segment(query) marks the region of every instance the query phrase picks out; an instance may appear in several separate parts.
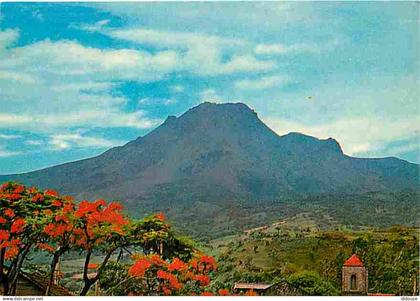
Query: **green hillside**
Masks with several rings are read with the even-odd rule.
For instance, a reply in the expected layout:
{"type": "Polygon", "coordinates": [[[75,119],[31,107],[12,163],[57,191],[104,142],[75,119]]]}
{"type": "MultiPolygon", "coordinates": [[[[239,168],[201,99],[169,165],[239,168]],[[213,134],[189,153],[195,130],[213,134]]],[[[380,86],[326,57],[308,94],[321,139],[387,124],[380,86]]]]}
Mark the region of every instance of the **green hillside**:
{"type": "Polygon", "coordinates": [[[212,241],[209,248],[218,259],[219,265],[219,275],[215,285],[227,284],[232,285],[236,282],[259,282],[288,284],[286,290],[284,285],[279,285],[277,290],[273,294],[283,295],[287,294],[320,295],[337,295],[341,293],[341,268],[344,261],[353,253],[357,253],[363,260],[369,272],[369,292],[391,293],[399,295],[407,295],[418,294],[418,233],[418,228],[395,227],[384,230],[370,229],[355,231],[350,230],[330,231],[317,230],[313,220],[304,215],[299,215],[281,224],[251,231],[245,234],[212,241]],[[295,289],[291,294],[290,288],[295,289]]]}

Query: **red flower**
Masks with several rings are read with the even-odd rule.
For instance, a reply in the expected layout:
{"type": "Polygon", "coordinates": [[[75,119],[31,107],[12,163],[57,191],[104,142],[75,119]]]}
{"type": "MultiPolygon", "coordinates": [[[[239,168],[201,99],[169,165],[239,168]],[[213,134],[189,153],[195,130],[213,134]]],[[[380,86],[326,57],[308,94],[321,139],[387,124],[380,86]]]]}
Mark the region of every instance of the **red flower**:
{"type": "Polygon", "coordinates": [[[89,263],[88,265],[88,269],[97,269],[99,265],[95,263],[89,263]]]}
{"type": "Polygon", "coordinates": [[[203,296],[215,296],[210,292],[204,292],[200,295],[203,296]]]}
{"type": "Polygon", "coordinates": [[[153,254],[150,258],[151,263],[153,263],[155,265],[162,266],[166,264],[167,263],[158,256],[159,255],[153,254]]]}
{"type": "Polygon", "coordinates": [[[7,241],[9,239],[10,235],[8,231],[4,230],[0,230],[0,241],[7,241]]]}
{"type": "Polygon", "coordinates": [[[213,257],[204,255],[200,258],[200,262],[205,265],[205,269],[208,270],[215,270],[217,266],[215,259],[213,257]]]}
{"type": "Polygon", "coordinates": [[[197,269],[198,267],[198,263],[197,259],[192,259],[190,262],[190,264],[193,269],[197,269]]]}
{"type": "Polygon", "coordinates": [[[13,191],[14,194],[20,194],[24,191],[25,187],[21,185],[18,185],[13,191]]]}
{"type": "Polygon", "coordinates": [[[147,259],[144,258],[139,260],[129,269],[129,274],[132,276],[140,278],[142,278],[147,270],[148,269],[150,268],[151,264],[147,259]]]}
{"type": "Polygon", "coordinates": [[[230,295],[229,290],[225,289],[220,289],[219,291],[219,295],[222,296],[228,296],[230,295]]]}
{"type": "Polygon", "coordinates": [[[46,243],[38,243],[37,245],[39,249],[41,249],[51,253],[54,253],[55,252],[55,248],[52,246],[46,243]]]}
{"type": "Polygon", "coordinates": [[[11,227],[11,233],[19,233],[23,231],[23,228],[25,224],[25,220],[22,218],[18,218],[20,219],[15,220],[11,227]]]}
{"type": "Polygon", "coordinates": [[[3,224],[7,222],[7,220],[5,219],[6,218],[0,217],[0,224],[3,224]]]}
{"type": "Polygon", "coordinates": [[[47,195],[55,197],[59,197],[57,196],[59,195],[57,191],[49,189],[48,189],[44,191],[44,194],[47,195]]]}
{"type": "Polygon", "coordinates": [[[163,279],[169,281],[170,286],[174,289],[177,290],[181,289],[182,287],[182,285],[178,280],[175,275],[172,274],[164,271],[162,270],[158,270],[157,274],[157,278],[163,279]]]}
{"type": "Polygon", "coordinates": [[[35,187],[30,187],[28,190],[29,193],[32,194],[36,192],[37,192],[37,188],[35,187]]]}
{"type": "Polygon", "coordinates": [[[199,281],[202,287],[203,286],[207,286],[210,282],[210,280],[208,276],[204,275],[195,275],[194,278],[194,280],[199,281]]]}
{"type": "Polygon", "coordinates": [[[163,288],[162,286],[162,290],[165,296],[167,296],[171,295],[171,290],[168,288],[164,286],[163,288]]]}
{"type": "Polygon", "coordinates": [[[44,233],[45,233],[53,237],[57,237],[62,235],[66,232],[67,228],[67,226],[62,224],[57,225],[50,223],[44,229],[44,233]]]}
{"type": "Polygon", "coordinates": [[[162,279],[166,279],[167,277],[167,275],[168,273],[162,270],[158,270],[157,273],[157,277],[162,279]]]}
{"type": "Polygon", "coordinates": [[[36,194],[32,197],[32,201],[36,202],[41,201],[45,200],[44,199],[44,196],[42,194],[38,193],[36,194]]]}
{"type": "Polygon", "coordinates": [[[20,199],[21,197],[21,195],[16,193],[12,193],[14,194],[10,194],[7,196],[10,200],[11,201],[15,201],[20,199]]]}
{"type": "Polygon", "coordinates": [[[63,208],[63,212],[66,213],[67,213],[71,212],[74,208],[73,209],[73,204],[66,204],[63,208]]]}
{"type": "Polygon", "coordinates": [[[62,203],[58,200],[53,200],[51,204],[54,206],[59,207],[63,206],[62,205],[62,203]]]}
{"type": "Polygon", "coordinates": [[[164,214],[160,212],[160,213],[155,214],[155,218],[156,218],[161,221],[165,221],[166,218],[164,214]]]}
{"type": "Polygon", "coordinates": [[[68,223],[70,222],[68,217],[64,215],[59,215],[55,216],[55,221],[58,222],[63,221],[64,223],[68,223]]]}
{"type": "Polygon", "coordinates": [[[8,260],[9,260],[13,258],[18,255],[19,251],[19,250],[18,246],[14,245],[11,246],[6,250],[5,255],[5,259],[8,260]]]}
{"type": "Polygon", "coordinates": [[[71,196],[65,195],[67,196],[64,196],[61,198],[67,202],[72,202],[73,201],[73,197],[71,196]]]}
{"type": "Polygon", "coordinates": [[[5,182],[7,183],[2,184],[0,187],[0,192],[2,192],[6,190],[8,188],[9,184],[10,183],[5,182]]]}
{"type": "Polygon", "coordinates": [[[258,296],[258,294],[254,291],[251,289],[252,290],[248,290],[245,294],[247,296],[258,296]]]}
{"type": "Polygon", "coordinates": [[[188,267],[183,261],[177,258],[176,258],[172,261],[173,262],[169,264],[168,269],[168,270],[172,272],[173,271],[182,271],[187,269],[188,267]]]}

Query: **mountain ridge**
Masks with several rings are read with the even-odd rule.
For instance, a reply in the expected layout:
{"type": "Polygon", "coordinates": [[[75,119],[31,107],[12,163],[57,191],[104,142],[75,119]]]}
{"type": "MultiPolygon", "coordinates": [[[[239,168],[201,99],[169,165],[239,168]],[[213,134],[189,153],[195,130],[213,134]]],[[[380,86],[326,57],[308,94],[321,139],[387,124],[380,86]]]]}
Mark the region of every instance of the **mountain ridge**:
{"type": "Polygon", "coordinates": [[[166,206],[183,205],[194,206],[198,200],[216,205],[225,202],[273,200],[325,193],[345,192],[392,191],[418,188],[418,165],[394,157],[380,158],[355,158],[344,154],[338,141],[332,138],[322,139],[295,132],[279,136],[260,120],[256,112],[243,103],[214,104],[206,102],[190,109],[178,117],[170,116],[159,126],[147,134],[123,145],[112,148],[97,156],[22,174],[0,176],[0,181],[15,180],[24,184],[56,189],[65,194],[70,194],[78,198],[95,198],[118,199],[124,201],[128,208],[145,210],[160,209],[166,206]]]}

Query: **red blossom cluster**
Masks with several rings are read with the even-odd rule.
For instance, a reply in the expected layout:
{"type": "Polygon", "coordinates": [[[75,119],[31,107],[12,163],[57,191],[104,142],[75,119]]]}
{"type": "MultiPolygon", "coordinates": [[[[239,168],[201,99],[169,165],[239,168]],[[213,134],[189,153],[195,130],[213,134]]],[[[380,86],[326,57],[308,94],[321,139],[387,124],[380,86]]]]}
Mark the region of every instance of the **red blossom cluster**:
{"type": "Polygon", "coordinates": [[[25,220],[22,218],[17,218],[12,223],[10,231],[12,233],[19,233],[23,231],[23,228],[25,224],[25,220]]]}
{"type": "Polygon", "coordinates": [[[73,231],[75,243],[81,247],[92,248],[94,244],[97,244],[109,238],[115,234],[120,235],[124,235],[124,226],[129,224],[129,220],[125,218],[122,212],[122,205],[113,201],[107,205],[104,200],[99,200],[91,202],[84,200],[78,206],[74,214],[75,219],[77,219],[77,225],[73,231]]]}
{"type": "Polygon", "coordinates": [[[88,265],[88,269],[96,269],[100,266],[98,264],[94,263],[89,263],[88,265]]]}
{"type": "MultiPolygon", "coordinates": [[[[85,251],[90,254],[95,248],[105,250],[103,246],[111,241],[116,242],[108,251],[113,252],[120,241],[122,241],[125,234],[126,228],[130,221],[123,216],[121,204],[114,202],[107,204],[103,199],[92,202],[86,200],[77,205],[70,196],[60,196],[58,192],[50,189],[41,191],[34,187],[30,188],[11,182],[0,185],[0,250],[2,255],[0,259],[0,267],[3,267],[8,260],[12,266],[26,256],[28,248],[34,245],[37,249],[53,253],[55,258],[74,248],[85,251]]],[[[3,273],[0,277],[4,281],[9,281],[3,273]]]]}
{"type": "Polygon", "coordinates": [[[135,264],[130,268],[129,273],[130,275],[135,277],[142,278],[145,274],[146,271],[150,268],[152,264],[150,260],[145,258],[142,258],[135,262],[135,264]]]}
{"type": "MultiPolygon", "coordinates": [[[[38,249],[54,254],[54,258],[63,254],[62,250],[78,249],[87,253],[85,269],[98,269],[99,265],[89,262],[90,255],[97,249],[102,251],[109,252],[109,256],[126,241],[134,223],[130,223],[123,213],[121,204],[116,202],[107,203],[101,199],[92,202],[85,200],[77,204],[71,197],[61,196],[54,190],[41,191],[34,187],[29,188],[15,183],[6,183],[0,186],[0,249],[5,255],[0,263],[3,267],[4,259],[12,264],[24,254],[23,250],[29,246],[34,246],[38,249]]],[[[178,258],[167,260],[156,254],[138,257],[128,271],[129,275],[135,278],[139,283],[148,282],[144,287],[153,287],[153,291],[132,291],[133,295],[143,294],[174,295],[185,293],[209,295],[204,290],[209,286],[211,273],[216,270],[217,264],[213,257],[203,255],[186,262],[178,258]]],[[[157,249],[146,249],[162,254],[162,241],[166,236],[170,226],[164,222],[166,218],[163,213],[157,213],[142,224],[141,240],[135,239],[147,245],[157,245],[157,249]]],[[[228,290],[220,290],[218,295],[229,295],[228,290]]],[[[105,267],[107,261],[103,261],[100,266],[105,267]]],[[[88,282],[87,291],[92,283],[88,282]]],[[[99,275],[102,268],[97,271],[99,275]]]]}
{"type": "Polygon", "coordinates": [[[165,216],[162,212],[155,214],[155,218],[161,221],[165,221],[166,217],[165,216]]]}
{"type": "Polygon", "coordinates": [[[214,258],[207,256],[202,256],[192,260],[187,263],[178,258],[175,258],[170,261],[163,260],[160,256],[155,254],[153,255],[138,257],[135,263],[129,270],[129,275],[137,278],[141,281],[147,279],[154,279],[156,280],[154,292],[146,292],[149,294],[156,294],[171,295],[181,293],[184,287],[194,287],[198,292],[210,284],[210,280],[209,273],[215,270],[216,266],[214,258]]]}
{"type": "Polygon", "coordinates": [[[39,249],[52,253],[53,253],[57,250],[54,247],[47,243],[38,243],[37,246],[39,249]]]}

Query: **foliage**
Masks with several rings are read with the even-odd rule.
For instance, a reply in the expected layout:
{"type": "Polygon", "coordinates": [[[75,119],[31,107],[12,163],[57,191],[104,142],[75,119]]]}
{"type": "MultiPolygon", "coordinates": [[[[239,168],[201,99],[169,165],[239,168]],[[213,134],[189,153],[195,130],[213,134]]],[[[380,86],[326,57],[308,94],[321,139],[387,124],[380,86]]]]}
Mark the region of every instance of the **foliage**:
{"type": "Polygon", "coordinates": [[[340,293],[341,287],[341,274],[344,261],[356,252],[367,267],[369,275],[369,293],[387,293],[399,295],[413,295],[418,294],[418,284],[417,280],[419,275],[418,262],[419,257],[418,238],[419,228],[395,227],[388,229],[366,229],[362,231],[341,230],[337,231],[329,231],[313,230],[309,232],[302,228],[295,228],[295,224],[290,224],[285,223],[280,226],[267,227],[259,230],[252,234],[234,237],[224,240],[214,240],[212,254],[216,255],[219,263],[219,272],[211,286],[221,283],[232,286],[235,282],[251,282],[282,283],[281,288],[271,293],[284,295],[321,294],[333,294],[340,293]],[[311,286],[305,284],[309,277],[297,278],[297,274],[306,276],[309,271],[317,276],[311,276],[313,281],[311,286]],[[258,253],[253,254],[254,247],[258,245],[258,253]],[[301,284],[292,288],[292,284],[301,284]]]}
{"type": "Polygon", "coordinates": [[[286,280],[289,285],[293,287],[298,289],[303,295],[318,296],[338,295],[339,291],[332,284],[327,281],[324,281],[317,273],[310,271],[302,271],[288,276],[286,280]]]}
{"type": "MultiPolygon", "coordinates": [[[[33,187],[29,188],[9,181],[0,187],[0,281],[4,295],[13,295],[16,291],[17,277],[30,253],[37,250],[51,255],[51,264],[48,272],[49,278],[46,294],[49,294],[55,275],[55,271],[59,260],[65,253],[77,251],[84,255],[83,276],[83,287],[79,294],[86,295],[90,289],[101,277],[104,271],[109,271],[109,267],[117,267],[124,253],[130,253],[134,249],[140,249],[145,258],[161,258],[154,263],[161,263],[159,275],[154,275],[159,281],[168,283],[168,288],[177,289],[176,283],[171,275],[179,274],[182,270],[177,270],[177,265],[182,265],[182,260],[189,260],[193,263],[192,254],[196,251],[193,242],[187,238],[178,236],[165,221],[165,216],[161,213],[149,216],[141,220],[132,220],[123,214],[121,203],[115,202],[108,203],[104,200],[74,202],[72,198],[65,196],[61,196],[54,190],[41,191],[33,187]],[[103,254],[102,261],[98,264],[92,262],[93,254],[103,254]],[[116,262],[110,262],[112,255],[119,253],[116,262]],[[172,259],[170,263],[166,261],[172,259]]],[[[193,281],[207,281],[207,275],[193,281]]],[[[212,272],[213,268],[205,271],[212,272]]]]}

